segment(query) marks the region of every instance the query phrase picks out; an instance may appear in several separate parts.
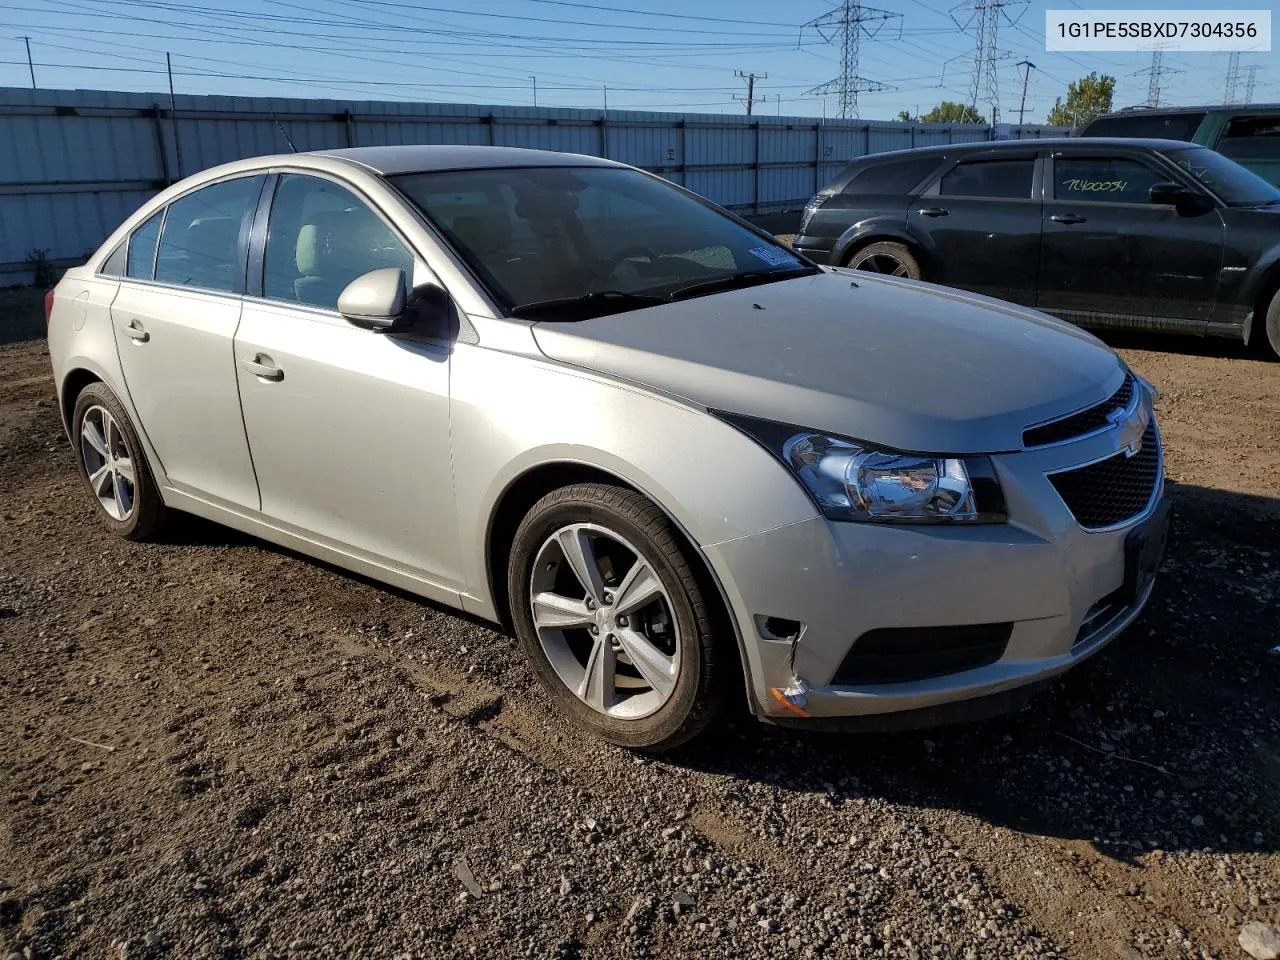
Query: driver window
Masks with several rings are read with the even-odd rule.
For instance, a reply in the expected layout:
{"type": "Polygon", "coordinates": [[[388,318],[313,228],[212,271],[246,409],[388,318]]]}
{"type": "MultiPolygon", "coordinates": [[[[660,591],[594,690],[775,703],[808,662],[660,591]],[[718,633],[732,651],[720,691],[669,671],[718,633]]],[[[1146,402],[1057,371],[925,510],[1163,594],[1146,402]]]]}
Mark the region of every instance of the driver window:
{"type": "Polygon", "coordinates": [[[306,175],[288,174],[281,176],[273,199],[265,251],[263,291],[265,297],[336,311],[339,294],[356,278],[377,268],[400,267],[412,281],[413,256],[390,229],[373,211],[350,191],[330,181],[306,175]]]}

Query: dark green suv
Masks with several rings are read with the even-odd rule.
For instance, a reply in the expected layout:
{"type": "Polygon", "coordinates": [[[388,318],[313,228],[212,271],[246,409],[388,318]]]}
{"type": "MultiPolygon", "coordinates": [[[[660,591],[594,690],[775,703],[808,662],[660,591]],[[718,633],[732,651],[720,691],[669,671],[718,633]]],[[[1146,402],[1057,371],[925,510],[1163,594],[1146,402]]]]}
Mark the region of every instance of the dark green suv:
{"type": "Polygon", "coordinates": [[[1135,108],[1097,118],[1085,126],[1079,135],[1089,137],[1159,138],[1187,141],[1210,147],[1274,184],[1280,185],[1280,104],[1161,108],[1135,108]]]}

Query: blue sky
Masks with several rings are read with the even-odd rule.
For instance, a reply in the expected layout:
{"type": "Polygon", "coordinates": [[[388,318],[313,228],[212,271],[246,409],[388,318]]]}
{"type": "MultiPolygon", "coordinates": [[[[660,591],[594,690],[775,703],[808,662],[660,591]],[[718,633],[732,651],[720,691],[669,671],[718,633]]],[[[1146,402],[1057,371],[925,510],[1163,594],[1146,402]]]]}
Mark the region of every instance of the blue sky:
{"type": "MultiPolygon", "coordinates": [[[[23,36],[29,36],[40,87],[164,91],[164,53],[172,52],[178,92],[515,104],[531,105],[536,76],[538,106],[601,107],[607,92],[609,108],[742,113],[745,84],[734,77],[735,69],[769,76],[756,84],[757,113],[822,116],[824,99],[803,93],[838,74],[839,48],[801,25],[836,6],[821,0],[437,0],[8,0],[0,9],[0,86],[30,86],[23,36]]],[[[860,75],[895,89],[859,97],[863,118],[894,119],[899,110],[926,110],[942,99],[967,100],[974,40],[952,18],[953,0],[867,0],[873,6],[901,15],[861,42],[860,75]]],[[[1064,6],[1135,9],[1153,5],[1031,0],[1008,9],[999,29],[1001,120],[1016,120],[1021,88],[1020,60],[1035,62],[1027,94],[1027,122],[1040,122],[1068,82],[1094,69],[1117,76],[1116,107],[1145,101],[1149,54],[1045,53],[1045,10],[1064,6]]],[[[1227,53],[1165,53],[1165,66],[1178,70],[1164,80],[1162,103],[1222,101],[1227,53]]],[[[1257,65],[1255,100],[1280,100],[1277,53],[1249,53],[1242,58],[1240,97],[1249,63],[1257,65]]],[[[1177,4],[1166,1],[1161,7],[1213,7],[1214,3],[1177,4]]],[[[833,96],[825,104],[828,117],[837,115],[833,96]]]]}

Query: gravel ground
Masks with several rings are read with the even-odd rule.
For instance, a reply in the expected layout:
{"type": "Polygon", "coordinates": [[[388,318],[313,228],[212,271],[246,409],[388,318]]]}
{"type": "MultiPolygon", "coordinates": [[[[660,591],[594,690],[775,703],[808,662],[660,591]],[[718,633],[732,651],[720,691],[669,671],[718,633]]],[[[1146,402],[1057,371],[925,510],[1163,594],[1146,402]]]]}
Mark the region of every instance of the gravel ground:
{"type": "Polygon", "coordinates": [[[1176,515],[1169,559],[1149,610],[1126,635],[1016,717],[927,733],[851,737],[776,731],[738,716],[676,755],[649,761],[583,738],[553,717],[511,638],[482,624],[214,526],[189,520],[163,544],[132,545],[99,529],[57,420],[43,341],[0,346],[0,515],[5,531],[0,593],[0,957],[713,957],[1084,958],[1244,957],[1235,939],[1246,921],[1280,922],[1280,656],[1270,652],[1280,641],[1280,364],[1259,362],[1228,344],[1136,338],[1117,342],[1129,362],[1158,385],[1176,515]]]}

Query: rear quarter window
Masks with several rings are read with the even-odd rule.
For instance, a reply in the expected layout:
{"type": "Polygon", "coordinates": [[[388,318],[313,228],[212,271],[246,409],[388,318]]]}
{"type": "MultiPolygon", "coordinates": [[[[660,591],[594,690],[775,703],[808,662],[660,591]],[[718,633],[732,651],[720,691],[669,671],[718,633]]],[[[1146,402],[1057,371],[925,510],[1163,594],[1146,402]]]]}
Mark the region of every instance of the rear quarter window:
{"type": "Polygon", "coordinates": [[[1218,142],[1216,149],[1225,156],[1244,164],[1253,161],[1280,161],[1280,115],[1263,117],[1239,117],[1231,120],[1218,142]]]}
{"type": "Polygon", "coordinates": [[[1202,112],[1150,115],[1138,112],[1131,114],[1122,114],[1099,118],[1088,124],[1082,132],[1081,136],[1170,139],[1191,142],[1206,115],[1202,112]]]}
{"type": "Polygon", "coordinates": [[[941,157],[928,157],[903,160],[867,166],[855,174],[842,190],[845,195],[893,194],[908,194],[940,166],[941,157]]]}

